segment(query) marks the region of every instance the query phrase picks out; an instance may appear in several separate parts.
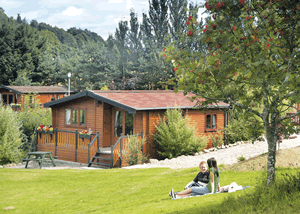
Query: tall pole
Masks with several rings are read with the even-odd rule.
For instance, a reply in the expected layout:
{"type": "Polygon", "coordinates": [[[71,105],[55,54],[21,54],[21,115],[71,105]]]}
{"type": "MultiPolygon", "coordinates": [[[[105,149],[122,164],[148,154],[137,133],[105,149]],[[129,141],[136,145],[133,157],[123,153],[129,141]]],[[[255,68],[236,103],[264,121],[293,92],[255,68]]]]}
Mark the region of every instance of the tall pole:
{"type": "Polygon", "coordinates": [[[68,96],[70,96],[70,84],[71,72],[69,72],[68,75],[68,96]]]}

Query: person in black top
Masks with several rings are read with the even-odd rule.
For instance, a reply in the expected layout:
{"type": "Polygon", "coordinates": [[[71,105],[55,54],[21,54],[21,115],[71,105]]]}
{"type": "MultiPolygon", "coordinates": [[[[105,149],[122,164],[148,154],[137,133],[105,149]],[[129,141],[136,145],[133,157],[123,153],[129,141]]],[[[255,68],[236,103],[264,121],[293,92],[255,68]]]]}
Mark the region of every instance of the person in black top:
{"type": "Polygon", "coordinates": [[[205,161],[201,161],[199,165],[201,171],[198,173],[194,180],[187,184],[185,188],[186,189],[191,188],[193,186],[206,186],[209,181],[209,175],[208,166],[206,162],[205,161]]]}

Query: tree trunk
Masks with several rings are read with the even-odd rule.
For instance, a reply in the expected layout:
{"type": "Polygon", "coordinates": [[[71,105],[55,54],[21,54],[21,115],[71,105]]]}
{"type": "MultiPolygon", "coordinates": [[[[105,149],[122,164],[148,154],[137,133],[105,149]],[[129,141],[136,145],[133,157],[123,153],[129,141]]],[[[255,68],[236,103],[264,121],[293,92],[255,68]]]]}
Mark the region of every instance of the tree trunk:
{"type": "Polygon", "coordinates": [[[270,126],[265,126],[266,139],[267,139],[268,147],[268,151],[267,170],[267,186],[269,187],[271,183],[273,183],[275,180],[275,172],[276,154],[276,150],[277,136],[275,130],[277,129],[273,123],[270,128],[270,126]]]}

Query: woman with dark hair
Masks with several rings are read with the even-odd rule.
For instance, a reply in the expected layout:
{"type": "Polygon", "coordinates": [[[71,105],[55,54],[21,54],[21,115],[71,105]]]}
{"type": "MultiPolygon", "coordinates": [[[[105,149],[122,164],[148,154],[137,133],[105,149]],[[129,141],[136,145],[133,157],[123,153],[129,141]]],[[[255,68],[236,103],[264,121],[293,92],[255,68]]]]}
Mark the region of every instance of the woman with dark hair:
{"type": "Polygon", "coordinates": [[[171,197],[174,199],[190,196],[191,196],[194,194],[198,195],[202,195],[210,193],[216,193],[217,190],[219,186],[219,177],[220,175],[219,170],[217,166],[217,161],[213,158],[209,158],[207,161],[207,162],[209,169],[209,181],[207,185],[206,186],[198,187],[193,187],[180,192],[175,193],[173,189],[171,191],[171,197]]]}

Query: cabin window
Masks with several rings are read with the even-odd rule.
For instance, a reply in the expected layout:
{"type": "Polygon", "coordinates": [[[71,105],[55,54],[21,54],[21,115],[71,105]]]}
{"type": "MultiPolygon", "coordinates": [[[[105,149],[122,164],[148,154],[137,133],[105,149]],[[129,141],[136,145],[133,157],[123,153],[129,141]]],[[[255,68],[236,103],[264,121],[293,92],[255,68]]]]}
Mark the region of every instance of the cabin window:
{"type": "Polygon", "coordinates": [[[72,124],[74,125],[78,125],[78,110],[73,110],[72,115],[72,124]]]}
{"type": "Polygon", "coordinates": [[[15,104],[17,104],[17,94],[15,94],[15,104]]]}
{"type": "Polygon", "coordinates": [[[57,95],[57,101],[59,99],[59,95],[57,95]]]}
{"type": "Polygon", "coordinates": [[[3,104],[6,105],[7,103],[7,94],[3,94],[3,104]]]}
{"type": "Polygon", "coordinates": [[[212,130],[216,129],[216,114],[207,114],[206,117],[206,130],[212,130]]]}
{"type": "Polygon", "coordinates": [[[133,114],[129,114],[126,110],[125,117],[125,135],[132,135],[133,133],[133,114]]]}
{"type": "Polygon", "coordinates": [[[9,96],[9,103],[8,104],[14,103],[13,102],[13,95],[11,93],[9,96]]]}
{"type": "Polygon", "coordinates": [[[65,124],[70,125],[71,123],[71,109],[66,109],[65,120],[65,124]]]}
{"type": "Polygon", "coordinates": [[[85,110],[80,110],[80,125],[85,126],[85,110]]]}
{"type": "Polygon", "coordinates": [[[115,114],[114,129],[114,136],[117,137],[121,136],[122,132],[122,127],[123,129],[122,124],[123,119],[122,116],[122,112],[120,111],[116,111],[115,114]]]}
{"type": "Polygon", "coordinates": [[[65,122],[66,125],[82,126],[86,126],[86,110],[74,109],[66,109],[65,122]]]}

